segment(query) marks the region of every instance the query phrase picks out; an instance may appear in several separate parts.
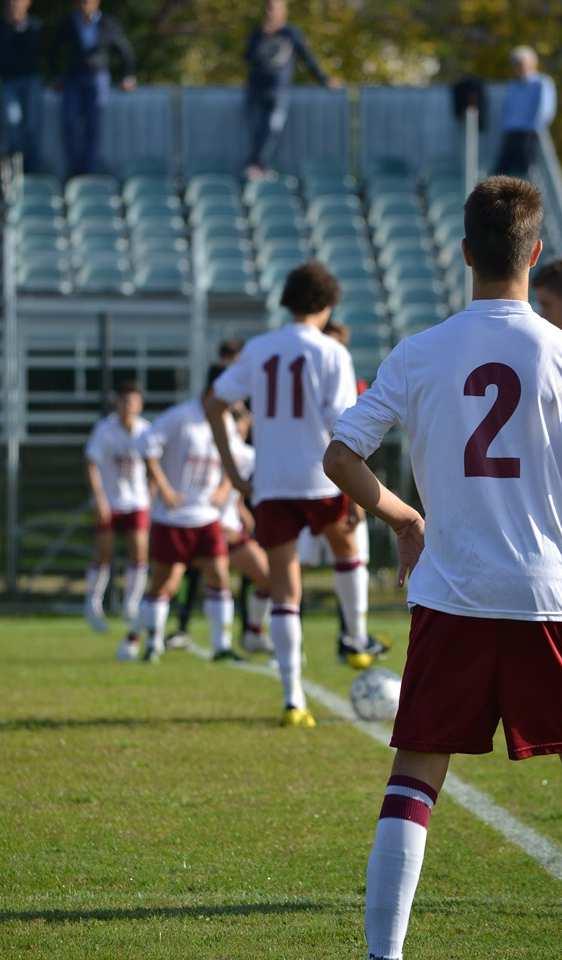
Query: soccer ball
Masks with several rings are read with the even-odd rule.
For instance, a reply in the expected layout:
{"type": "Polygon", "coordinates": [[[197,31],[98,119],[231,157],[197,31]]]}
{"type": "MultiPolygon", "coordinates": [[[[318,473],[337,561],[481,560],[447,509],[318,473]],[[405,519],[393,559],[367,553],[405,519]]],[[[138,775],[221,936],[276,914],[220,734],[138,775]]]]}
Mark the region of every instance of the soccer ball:
{"type": "Polygon", "coordinates": [[[400,677],[388,669],[377,668],[363,671],[354,680],[351,687],[350,696],[351,702],[355,712],[360,719],[370,722],[395,719],[398,707],[401,682],[400,677]]]}

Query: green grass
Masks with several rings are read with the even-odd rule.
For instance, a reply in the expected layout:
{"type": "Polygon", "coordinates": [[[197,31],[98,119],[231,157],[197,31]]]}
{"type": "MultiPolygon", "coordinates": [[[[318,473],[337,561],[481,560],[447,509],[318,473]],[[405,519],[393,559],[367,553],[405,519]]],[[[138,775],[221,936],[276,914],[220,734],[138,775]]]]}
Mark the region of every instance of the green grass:
{"type": "MultiPolygon", "coordinates": [[[[158,668],[113,662],[118,624],[109,639],[92,637],[77,619],[18,619],[0,624],[1,681],[0,876],[0,957],[5,958],[152,960],[364,960],[362,913],[365,866],[391,755],[355,729],[318,708],[319,727],[312,732],[279,729],[279,689],[273,680],[201,661],[182,653],[170,654],[158,668]]],[[[560,960],[560,885],[524,854],[443,795],[434,813],[425,866],[407,943],[405,960],[560,960]]],[[[494,757],[455,760],[454,769],[545,835],[561,839],[560,792],[562,767],[554,757],[510,765],[500,739],[494,757]]],[[[338,692],[347,694],[352,675],[333,661],[334,622],[327,617],[306,619],[308,676],[338,692]]],[[[407,630],[405,615],[388,615],[372,622],[395,640],[389,666],[402,669],[407,630]]]]}

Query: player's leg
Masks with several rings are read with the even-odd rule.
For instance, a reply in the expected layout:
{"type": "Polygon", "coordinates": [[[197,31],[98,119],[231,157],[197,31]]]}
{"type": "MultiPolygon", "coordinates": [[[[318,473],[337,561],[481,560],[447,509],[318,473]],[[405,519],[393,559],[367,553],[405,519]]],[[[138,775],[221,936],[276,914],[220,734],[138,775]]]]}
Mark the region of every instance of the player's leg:
{"type": "Polygon", "coordinates": [[[123,615],[131,629],[136,620],[140,604],[145,591],[148,572],[148,554],[149,536],[148,529],[136,527],[127,531],[126,540],[128,563],[125,576],[125,587],[123,601],[123,615]]]}
{"type": "Polygon", "coordinates": [[[209,621],[213,656],[214,661],[230,659],[240,659],[232,649],[232,630],[234,615],[234,604],[230,584],[228,556],[223,554],[218,556],[202,557],[200,560],[205,586],[204,612],[209,621]]]}
{"type": "Polygon", "coordinates": [[[448,754],[424,753],[398,749],[382,806],[367,870],[365,928],[370,960],[397,960],[401,957],[412,905],[422,868],[430,816],[446,775],[449,759],[448,754]]]}
{"type": "Polygon", "coordinates": [[[273,649],[267,633],[267,626],[271,609],[269,566],[266,553],[255,540],[250,539],[233,549],[230,554],[230,566],[251,581],[254,588],[250,595],[248,603],[248,614],[242,644],[248,652],[262,652],[271,653],[273,649]]]}
{"type": "Polygon", "coordinates": [[[387,648],[378,639],[369,637],[367,622],[369,577],[367,567],[359,552],[356,531],[350,528],[345,516],[324,528],[324,533],[334,555],[334,585],[345,625],[345,630],[339,641],[340,658],[356,669],[363,669],[371,665],[375,657],[387,648]]]}
{"type": "Polygon", "coordinates": [[[300,565],[297,550],[297,541],[295,539],[267,550],[270,571],[272,608],[271,613],[271,635],[283,687],[285,708],[282,721],[285,725],[306,726],[312,727],[316,723],[307,708],[305,695],[302,682],[302,627],[300,613],[302,590],[300,565]]]}
{"type": "Polygon", "coordinates": [[[147,662],[156,662],[165,651],[164,638],[166,624],[169,611],[170,599],[178,590],[185,571],[185,564],[181,562],[165,562],[154,560],[152,564],[151,578],[148,591],[145,595],[140,606],[139,617],[140,624],[147,632],[147,638],[146,647],[143,659],[147,662]]]}
{"type": "Polygon", "coordinates": [[[103,609],[103,598],[109,581],[111,564],[113,553],[114,534],[110,525],[96,530],[93,562],[86,574],[86,592],[84,608],[84,615],[91,628],[98,632],[106,632],[108,628],[103,609]]]}

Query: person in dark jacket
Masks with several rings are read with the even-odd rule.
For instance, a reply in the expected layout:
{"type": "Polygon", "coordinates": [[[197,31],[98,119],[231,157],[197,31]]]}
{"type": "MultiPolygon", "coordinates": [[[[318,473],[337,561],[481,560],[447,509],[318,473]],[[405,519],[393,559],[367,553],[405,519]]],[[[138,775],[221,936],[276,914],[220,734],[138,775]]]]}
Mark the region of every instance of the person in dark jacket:
{"type": "Polygon", "coordinates": [[[134,57],[132,49],[119,23],[100,11],[100,0],[77,0],[74,11],[60,21],[51,50],[51,64],[53,73],[62,77],[62,113],[63,135],[70,176],[93,173],[97,171],[103,107],[107,104],[110,86],[109,57],[111,50],[116,50],[122,62],[124,77],[121,83],[123,90],[130,91],[136,87],[134,57]]]}
{"type": "Polygon", "coordinates": [[[334,87],[338,85],[336,81],[330,81],[321,69],[307,45],[301,32],[288,23],[287,3],[283,0],[266,0],[263,23],[251,33],[245,55],[249,68],[247,91],[247,101],[251,141],[251,150],[246,172],[250,179],[258,179],[264,176],[285,126],[288,114],[290,88],[292,84],[297,58],[302,60],[321,85],[334,87]]]}
{"type": "Polygon", "coordinates": [[[42,97],[40,67],[42,39],[42,22],[29,14],[31,0],[6,0],[3,17],[0,21],[0,78],[2,82],[2,113],[6,152],[11,155],[19,153],[23,155],[24,172],[36,172],[39,166],[39,145],[41,122],[41,105],[42,97]]]}

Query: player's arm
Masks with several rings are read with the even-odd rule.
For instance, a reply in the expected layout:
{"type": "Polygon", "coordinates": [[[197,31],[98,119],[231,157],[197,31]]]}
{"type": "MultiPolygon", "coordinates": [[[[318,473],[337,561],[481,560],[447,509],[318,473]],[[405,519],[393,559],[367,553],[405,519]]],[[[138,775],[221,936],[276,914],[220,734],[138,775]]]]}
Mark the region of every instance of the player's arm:
{"type": "Polygon", "coordinates": [[[172,509],[182,506],[185,501],[184,495],[174,489],[168,480],[160,464],[159,458],[153,456],[149,456],[145,459],[149,482],[156,490],[167,508],[172,509]]]}
{"type": "Polygon", "coordinates": [[[99,467],[93,460],[86,459],[86,475],[89,487],[92,494],[97,521],[100,525],[104,525],[111,517],[111,509],[103,486],[101,474],[99,467]]]}
{"type": "Polygon", "coordinates": [[[407,574],[415,567],[424,546],[424,521],[420,514],[385,487],[372,472],[362,458],[340,441],[334,439],[327,449],[324,460],[324,468],[327,475],[340,489],[369,513],[381,519],[391,527],[398,537],[399,563],[399,584],[403,586],[407,574]]]}
{"type": "Polygon", "coordinates": [[[227,416],[230,404],[216,395],[212,389],[204,403],[206,413],[225,472],[233,487],[238,490],[245,496],[249,496],[251,492],[251,484],[243,479],[238,469],[233,453],[227,428],[227,416]]]}
{"type": "Polygon", "coordinates": [[[211,504],[221,510],[224,507],[229,496],[232,490],[232,485],[229,478],[225,475],[215,490],[211,498],[211,504]]]}

